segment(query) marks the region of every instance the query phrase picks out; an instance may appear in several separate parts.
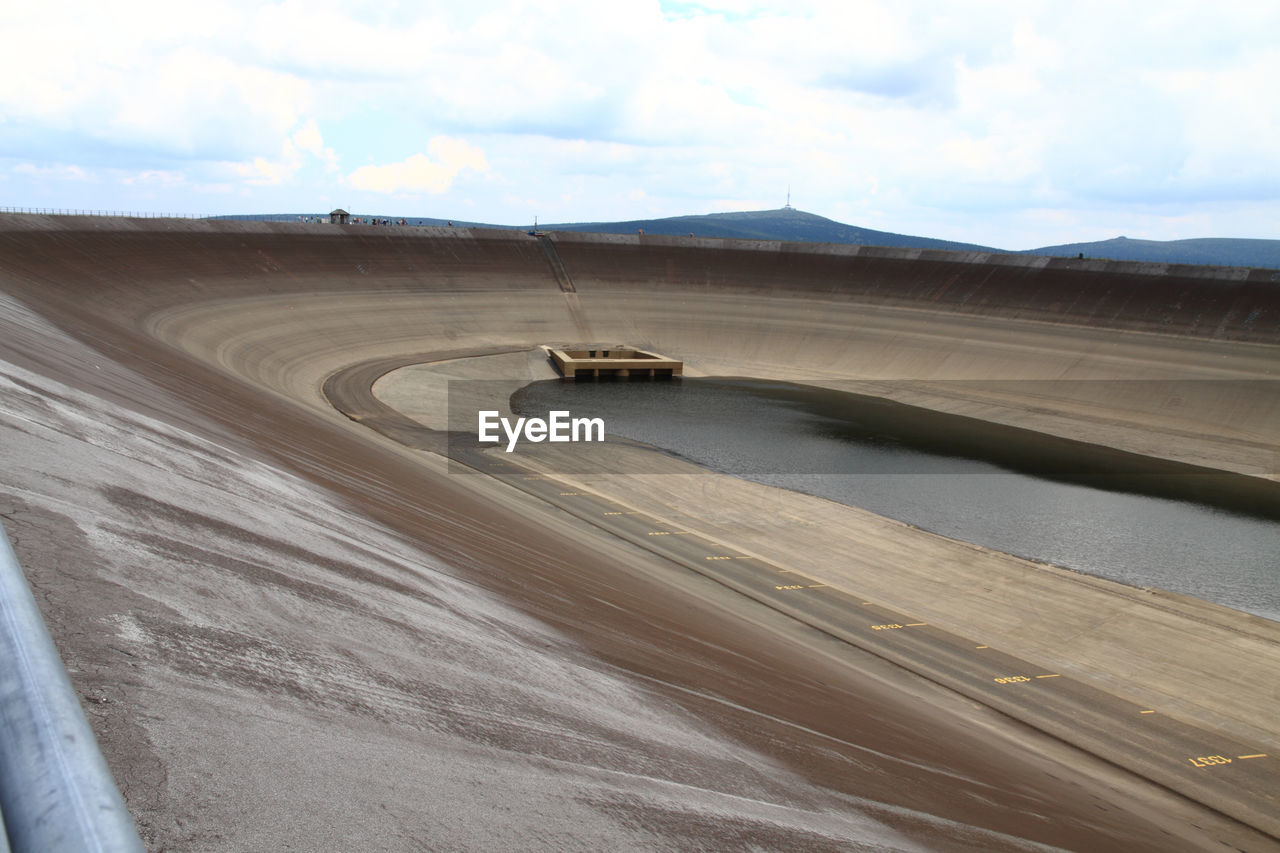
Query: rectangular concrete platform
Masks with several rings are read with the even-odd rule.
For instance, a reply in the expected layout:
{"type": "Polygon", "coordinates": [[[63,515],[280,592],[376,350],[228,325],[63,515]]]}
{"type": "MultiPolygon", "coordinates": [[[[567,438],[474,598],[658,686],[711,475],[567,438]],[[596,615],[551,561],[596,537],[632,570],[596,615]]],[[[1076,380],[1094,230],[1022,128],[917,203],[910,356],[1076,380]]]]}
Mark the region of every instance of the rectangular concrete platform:
{"type": "Polygon", "coordinates": [[[580,348],[568,349],[544,348],[565,379],[613,377],[623,378],[638,377],[669,377],[682,375],[683,362],[659,354],[628,347],[624,345],[585,345],[580,348]]]}

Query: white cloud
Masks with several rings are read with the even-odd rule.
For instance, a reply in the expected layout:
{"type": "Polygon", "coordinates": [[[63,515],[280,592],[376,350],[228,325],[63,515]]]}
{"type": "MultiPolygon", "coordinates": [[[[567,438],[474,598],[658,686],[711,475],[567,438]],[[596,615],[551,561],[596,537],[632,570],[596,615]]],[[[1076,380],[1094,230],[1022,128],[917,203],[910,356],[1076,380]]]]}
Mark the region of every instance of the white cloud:
{"type": "Polygon", "coordinates": [[[308,119],[294,131],[279,141],[279,154],[273,158],[262,156],[255,157],[248,161],[230,163],[229,168],[249,184],[259,186],[283,185],[293,180],[298,171],[307,165],[307,154],[324,163],[327,172],[337,171],[338,156],[332,148],[325,145],[317,123],[314,119],[308,119]]]}
{"type": "Polygon", "coordinates": [[[1056,228],[1113,212],[1177,236],[1245,209],[1260,223],[1278,218],[1280,158],[1270,132],[1280,121],[1280,50],[1269,36],[1280,29],[1278,5],[1168,1],[1156,15],[1144,4],[1092,0],[1063,4],[984,0],[947,4],[917,0],[710,0],[605,4],[586,0],[398,3],[355,0],[202,0],[177,14],[158,0],[125,0],[109,5],[48,0],[0,7],[9,74],[0,75],[0,149],[11,183],[35,205],[64,190],[69,207],[88,181],[175,199],[212,186],[242,189],[244,205],[303,210],[338,190],[441,197],[440,205],[474,205],[467,217],[521,223],[536,211],[549,221],[671,215],[755,203],[779,206],[789,183],[802,210],[867,218],[858,224],[916,233],[939,227],[977,242],[1015,246],[1033,227],[1056,228]],[[453,192],[466,169],[486,177],[466,184],[466,200],[453,192]],[[1062,210],[1064,218],[1019,215],[1027,210],[1062,210]],[[16,173],[12,163],[28,163],[44,172],[16,173]],[[141,178],[143,174],[184,176],[185,182],[141,178]],[[418,154],[412,140],[433,140],[418,154]],[[1155,218],[1141,207],[1165,206],[1155,218]]]}
{"type": "Polygon", "coordinates": [[[142,186],[156,186],[170,188],[184,185],[186,181],[185,175],[180,172],[169,170],[146,170],[138,173],[128,174],[121,178],[121,183],[127,186],[135,185],[142,186]]]}
{"type": "Polygon", "coordinates": [[[250,162],[233,164],[233,169],[250,185],[278,185],[283,183],[292,176],[294,170],[292,164],[286,161],[272,160],[262,157],[255,157],[250,162]]]}
{"type": "MultiPolygon", "coordinates": [[[[7,4],[0,14],[0,31],[5,32],[6,66],[22,72],[0,75],[0,115],[50,134],[66,134],[82,146],[102,145],[168,156],[218,158],[252,153],[295,124],[310,100],[308,82],[242,60],[236,46],[243,14],[233,6],[211,0],[183,8],[182,15],[159,3],[84,4],[51,0],[38,4],[7,4]]],[[[47,147],[47,137],[32,136],[32,148],[47,147]]]]}
{"type": "Polygon", "coordinates": [[[294,151],[305,151],[324,163],[327,170],[335,172],[338,168],[338,155],[334,149],[325,145],[317,124],[314,118],[310,118],[290,137],[289,143],[294,151]]]}
{"type": "Polygon", "coordinates": [[[362,166],[347,176],[347,181],[353,188],[382,193],[420,193],[441,194],[449,190],[456,176],[464,169],[480,172],[488,171],[489,166],[482,150],[461,140],[443,136],[431,138],[427,149],[430,155],[417,153],[400,162],[378,166],[362,166]]]}
{"type": "Polygon", "coordinates": [[[74,181],[78,182],[90,180],[90,176],[84,168],[78,165],[62,164],[38,166],[32,163],[19,163],[12,167],[12,172],[19,175],[49,180],[74,181]]]}

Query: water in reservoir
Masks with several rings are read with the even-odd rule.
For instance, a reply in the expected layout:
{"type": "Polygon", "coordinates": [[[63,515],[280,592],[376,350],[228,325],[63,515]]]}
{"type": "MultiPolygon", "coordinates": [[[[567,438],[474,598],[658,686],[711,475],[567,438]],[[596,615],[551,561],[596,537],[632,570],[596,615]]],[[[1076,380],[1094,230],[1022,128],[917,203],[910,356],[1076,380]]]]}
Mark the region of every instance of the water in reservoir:
{"type": "Polygon", "coordinates": [[[605,420],[607,433],[653,445],[719,472],[808,493],[875,512],[947,536],[1137,586],[1169,589],[1280,621],[1280,525],[1268,496],[1261,514],[1256,505],[1233,506],[1230,486],[1205,491],[1207,503],[1184,494],[1176,484],[1198,479],[1194,476],[1166,476],[1146,470],[1142,458],[1100,450],[1092,457],[1021,430],[998,431],[978,422],[814,387],[756,380],[688,379],[672,382],[537,382],[511,397],[514,412],[537,417],[555,409],[605,420]]]}

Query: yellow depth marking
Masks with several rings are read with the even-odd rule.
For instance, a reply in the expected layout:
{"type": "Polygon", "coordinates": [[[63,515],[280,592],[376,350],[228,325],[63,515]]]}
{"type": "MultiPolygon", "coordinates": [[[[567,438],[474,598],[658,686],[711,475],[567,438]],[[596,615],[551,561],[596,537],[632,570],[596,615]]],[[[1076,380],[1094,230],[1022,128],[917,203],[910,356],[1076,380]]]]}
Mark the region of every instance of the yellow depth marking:
{"type": "Polygon", "coordinates": [[[782,585],[780,586],[775,586],[775,590],[792,590],[805,588],[801,585],[782,585]]]}
{"type": "Polygon", "coordinates": [[[1186,759],[1195,767],[1200,768],[1211,766],[1219,766],[1232,763],[1233,760],[1224,756],[1215,754],[1216,755],[1200,756],[1186,759]]]}
{"type": "Polygon", "coordinates": [[[979,645],[974,648],[979,649],[987,649],[990,647],[986,645],[979,645]]]}
{"type": "Polygon", "coordinates": [[[707,560],[729,560],[735,558],[728,556],[708,556],[704,558],[707,560]]]}
{"type": "Polygon", "coordinates": [[[1143,710],[1139,713],[1145,715],[1155,714],[1155,710],[1143,710]]]}
{"type": "Polygon", "coordinates": [[[1043,675],[1038,675],[1034,678],[1040,679],[1060,677],[1060,674],[1045,674],[1043,675]]]}
{"type": "Polygon", "coordinates": [[[602,513],[606,516],[615,516],[623,514],[621,511],[611,511],[602,513]]]}
{"type": "Polygon", "coordinates": [[[652,531],[647,533],[647,535],[652,536],[671,535],[670,531],[652,531]]]}
{"type": "Polygon", "coordinates": [[[906,627],[911,627],[926,626],[928,623],[906,623],[906,627]]]}
{"type": "Polygon", "coordinates": [[[1249,755],[1245,755],[1239,756],[1237,757],[1242,760],[1249,759],[1268,757],[1267,754],[1253,754],[1249,755]]]}

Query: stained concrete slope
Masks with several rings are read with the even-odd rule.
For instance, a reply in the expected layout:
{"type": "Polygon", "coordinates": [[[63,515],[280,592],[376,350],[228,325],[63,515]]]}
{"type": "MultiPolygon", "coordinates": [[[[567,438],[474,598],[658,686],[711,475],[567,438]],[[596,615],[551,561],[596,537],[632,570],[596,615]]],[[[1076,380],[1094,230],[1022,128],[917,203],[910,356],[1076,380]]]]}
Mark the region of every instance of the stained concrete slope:
{"type": "Polygon", "coordinates": [[[380,358],[609,339],[659,349],[705,371],[841,382],[884,378],[922,383],[907,390],[969,410],[1048,424],[1068,416],[1124,443],[1163,428],[1178,452],[1264,472],[1276,443],[1267,426],[1275,399],[1236,392],[1224,413],[1212,397],[1174,415],[1107,394],[1032,406],[999,390],[957,395],[950,379],[1135,378],[1268,379],[1275,361],[1275,294],[1256,273],[1102,268],[861,250],[558,235],[557,248],[578,293],[563,293],[535,239],[511,232],[3,217],[0,238],[8,390],[5,488],[25,565],[47,592],[48,614],[99,710],[108,754],[156,847],[267,849],[261,838],[305,838],[310,847],[348,847],[381,836],[393,847],[736,845],[1015,848],[1027,839],[1091,850],[1269,844],[1264,838],[1095,762],[1016,732],[1015,726],[868,662],[836,662],[821,640],[690,579],[641,550],[604,540],[500,487],[438,473],[439,463],[400,447],[332,410],[321,388],[335,370],[380,358]],[[633,707],[654,726],[631,733],[606,707],[633,707]],[[511,684],[503,710],[480,712],[511,684]]]}
{"type": "MultiPolygon", "coordinates": [[[[722,544],[727,552],[752,554],[792,573],[875,601],[996,648],[1015,649],[1048,671],[1065,672],[1164,713],[1178,713],[1267,748],[1280,750],[1280,720],[1271,712],[1280,701],[1280,686],[1269,675],[1280,671],[1280,623],[1166,591],[1136,588],[960,542],[831,501],[697,470],[695,466],[629,450],[573,446],[563,451],[540,447],[538,455],[518,454],[516,460],[565,483],[566,488],[596,494],[722,544]]],[[[472,388],[484,394],[462,407],[469,413],[502,406],[501,399],[525,383],[554,375],[543,359],[529,352],[469,357],[403,367],[381,376],[373,390],[379,399],[434,430],[449,428],[443,414],[451,396],[472,388]]],[[[470,421],[453,427],[474,430],[470,421]]]]}
{"type": "Polygon", "coordinates": [[[639,236],[562,234],[556,235],[557,250],[577,285],[593,289],[675,288],[684,293],[726,291],[818,295],[870,305],[934,307],[950,313],[1035,320],[1095,327],[1165,332],[1222,339],[1274,341],[1280,327],[1274,283],[1280,280],[1276,271],[959,252],[855,246],[639,236]]]}

